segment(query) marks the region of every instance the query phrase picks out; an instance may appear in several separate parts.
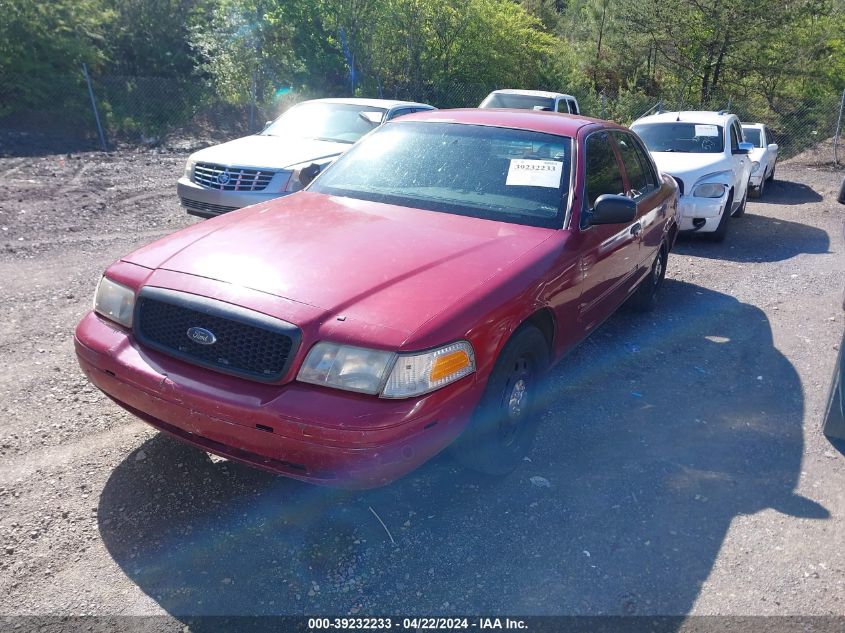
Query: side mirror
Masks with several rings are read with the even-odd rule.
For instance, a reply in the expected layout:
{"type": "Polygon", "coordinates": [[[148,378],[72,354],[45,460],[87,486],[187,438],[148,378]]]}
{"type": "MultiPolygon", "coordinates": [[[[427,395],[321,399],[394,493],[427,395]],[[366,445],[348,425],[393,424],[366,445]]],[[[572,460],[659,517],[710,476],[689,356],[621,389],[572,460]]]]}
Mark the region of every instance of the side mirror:
{"type": "Polygon", "coordinates": [[[769,145],[768,143],[767,150],[770,152],[776,152],[780,149],[779,148],[778,144],[774,143],[770,143],[769,145]]]}
{"type": "Polygon", "coordinates": [[[604,194],[597,198],[593,209],[588,218],[588,225],[621,224],[631,222],[636,216],[637,207],[635,201],[628,197],[622,195],[604,194]]]}
{"type": "Polygon", "coordinates": [[[298,170],[298,178],[303,188],[312,182],[321,171],[321,167],[315,163],[311,163],[311,164],[298,170]]]}
{"type": "Polygon", "coordinates": [[[753,151],[754,147],[752,143],[744,142],[740,142],[737,149],[732,151],[732,154],[744,154],[746,155],[753,151]]]}

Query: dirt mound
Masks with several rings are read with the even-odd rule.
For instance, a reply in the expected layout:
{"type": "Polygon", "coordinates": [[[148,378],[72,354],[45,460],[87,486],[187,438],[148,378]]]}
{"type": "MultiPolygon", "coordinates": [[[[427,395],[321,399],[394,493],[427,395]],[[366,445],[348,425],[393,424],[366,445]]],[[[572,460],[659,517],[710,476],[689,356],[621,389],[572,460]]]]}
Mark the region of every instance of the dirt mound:
{"type": "Polygon", "coordinates": [[[810,147],[782,162],[798,166],[823,167],[845,169],[845,139],[841,135],[838,141],[838,147],[835,146],[836,137],[830,137],[819,141],[810,147]]]}

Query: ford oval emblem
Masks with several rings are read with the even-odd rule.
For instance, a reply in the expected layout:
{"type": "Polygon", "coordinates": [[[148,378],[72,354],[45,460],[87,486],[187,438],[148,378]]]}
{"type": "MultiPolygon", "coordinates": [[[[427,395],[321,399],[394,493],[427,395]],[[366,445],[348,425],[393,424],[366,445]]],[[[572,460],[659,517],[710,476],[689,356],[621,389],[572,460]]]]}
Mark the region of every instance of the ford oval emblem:
{"type": "Polygon", "coordinates": [[[215,343],[217,339],[213,332],[201,327],[192,327],[187,330],[187,335],[190,340],[201,345],[211,345],[215,343]]]}

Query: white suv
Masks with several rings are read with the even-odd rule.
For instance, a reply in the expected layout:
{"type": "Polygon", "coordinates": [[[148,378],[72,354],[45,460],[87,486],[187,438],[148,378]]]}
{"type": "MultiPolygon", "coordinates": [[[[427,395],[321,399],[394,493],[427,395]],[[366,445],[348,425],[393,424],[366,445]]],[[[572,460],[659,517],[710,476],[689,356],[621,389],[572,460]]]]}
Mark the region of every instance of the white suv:
{"type": "Polygon", "coordinates": [[[750,179],[751,197],[762,198],[767,182],[773,181],[778,157],[779,146],[772,142],[772,135],[768,127],[761,123],[742,123],[742,129],[746,140],[755,146],[750,155],[752,162],[752,170],[750,179]]]}
{"type": "Polygon", "coordinates": [[[739,118],[731,113],[698,111],[682,111],[651,115],[635,121],[631,127],[642,139],[661,171],[674,177],[680,188],[679,216],[681,230],[708,233],[713,240],[722,241],[726,236],[731,215],[737,218],[745,213],[752,163],[749,154],[754,146],[745,142],[739,118]]]}

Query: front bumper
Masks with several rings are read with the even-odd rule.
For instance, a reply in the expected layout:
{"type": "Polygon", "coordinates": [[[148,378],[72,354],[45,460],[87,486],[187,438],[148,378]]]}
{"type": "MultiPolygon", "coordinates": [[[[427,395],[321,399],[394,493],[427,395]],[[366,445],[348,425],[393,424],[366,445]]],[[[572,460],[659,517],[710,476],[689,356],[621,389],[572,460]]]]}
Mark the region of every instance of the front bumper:
{"type": "Polygon", "coordinates": [[[75,348],[80,366],[90,381],[118,404],[155,427],[200,449],[300,480],[341,488],[360,489],[384,485],[418,467],[452,442],[461,433],[480,397],[482,388],[474,374],[443,389],[412,400],[387,400],[294,382],[275,385],[256,383],[200,368],[138,346],[132,334],[90,312],[75,329],[75,348]]]}
{"type": "Polygon", "coordinates": [[[180,178],[177,183],[177,192],[181,203],[188,213],[202,217],[212,217],[247,206],[271,200],[288,194],[288,192],[279,192],[282,186],[281,177],[278,173],[266,188],[276,193],[240,191],[227,191],[209,188],[199,185],[184,177],[180,178]],[[280,178],[280,182],[275,181],[280,178]]]}
{"type": "Polygon", "coordinates": [[[681,196],[678,204],[679,227],[681,231],[711,232],[716,230],[726,206],[728,197],[726,193],[720,198],[703,198],[691,196],[681,196]]]}
{"type": "Polygon", "coordinates": [[[756,173],[751,175],[749,179],[749,186],[754,189],[759,189],[762,183],[763,179],[763,170],[761,169],[756,173]]]}

